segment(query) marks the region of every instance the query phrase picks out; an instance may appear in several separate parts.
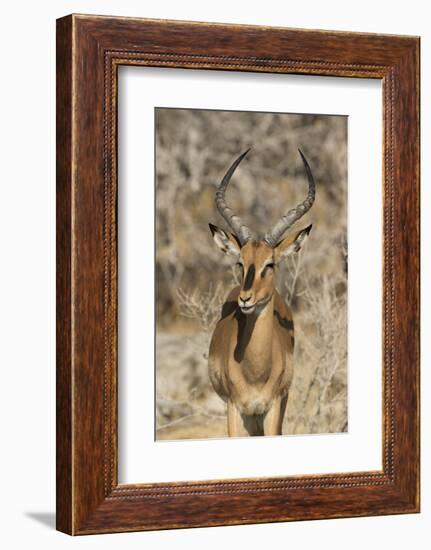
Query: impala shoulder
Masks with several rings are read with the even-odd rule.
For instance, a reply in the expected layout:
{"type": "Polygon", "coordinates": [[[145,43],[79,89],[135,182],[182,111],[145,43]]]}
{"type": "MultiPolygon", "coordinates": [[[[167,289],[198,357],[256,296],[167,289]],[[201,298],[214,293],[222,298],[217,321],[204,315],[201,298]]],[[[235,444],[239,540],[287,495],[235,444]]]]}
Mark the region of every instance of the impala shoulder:
{"type": "Polygon", "coordinates": [[[226,303],[230,301],[237,301],[241,290],[241,286],[239,285],[235,287],[229,292],[229,293],[226,299],[226,303]]]}
{"type": "Polygon", "coordinates": [[[208,371],[210,380],[213,387],[217,394],[226,402],[228,398],[228,393],[226,384],[224,378],[222,365],[219,358],[217,354],[210,352],[208,366],[208,371]]]}
{"type": "Polygon", "coordinates": [[[231,290],[224,303],[222,307],[221,316],[220,321],[228,317],[236,312],[238,308],[238,298],[241,288],[238,286],[231,290]]]}
{"type": "Polygon", "coordinates": [[[276,291],[275,295],[274,306],[274,318],[278,323],[280,327],[284,329],[289,331],[293,331],[294,327],[292,314],[290,309],[280,295],[276,291]]]}

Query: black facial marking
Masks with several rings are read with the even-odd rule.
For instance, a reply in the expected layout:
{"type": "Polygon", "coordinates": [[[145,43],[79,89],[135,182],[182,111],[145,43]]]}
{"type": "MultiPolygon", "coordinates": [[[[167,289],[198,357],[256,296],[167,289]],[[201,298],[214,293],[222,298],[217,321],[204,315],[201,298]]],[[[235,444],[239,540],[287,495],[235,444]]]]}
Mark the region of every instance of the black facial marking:
{"type": "Polygon", "coordinates": [[[255,275],[255,266],[253,263],[249,268],[244,281],[243,290],[249,290],[252,286],[254,281],[255,275]]]}

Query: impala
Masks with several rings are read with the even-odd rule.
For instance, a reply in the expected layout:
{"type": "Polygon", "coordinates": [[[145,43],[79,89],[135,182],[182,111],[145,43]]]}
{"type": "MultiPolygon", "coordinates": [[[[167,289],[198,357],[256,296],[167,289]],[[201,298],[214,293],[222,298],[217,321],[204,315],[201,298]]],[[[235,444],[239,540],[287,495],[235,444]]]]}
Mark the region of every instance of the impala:
{"type": "Polygon", "coordinates": [[[214,241],[223,253],[232,256],[241,271],[241,284],[232,290],[222,308],[221,316],[212,335],[209,352],[209,377],[216,392],[227,404],[228,435],[235,436],[280,435],[289,392],[293,376],[294,326],[291,311],[275,288],[274,269],[282,259],[299,251],[310,233],[311,225],[282,238],[285,233],[312,207],[315,197],[315,184],[309,164],[299,149],[308,182],[308,194],[304,201],[286,213],[262,239],[255,237],[250,230],[226,204],[225,193],[232,175],[249,150],[247,150],[234,161],[223,178],[216,192],[216,205],[231,231],[226,231],[209,223],[214,241]]]}

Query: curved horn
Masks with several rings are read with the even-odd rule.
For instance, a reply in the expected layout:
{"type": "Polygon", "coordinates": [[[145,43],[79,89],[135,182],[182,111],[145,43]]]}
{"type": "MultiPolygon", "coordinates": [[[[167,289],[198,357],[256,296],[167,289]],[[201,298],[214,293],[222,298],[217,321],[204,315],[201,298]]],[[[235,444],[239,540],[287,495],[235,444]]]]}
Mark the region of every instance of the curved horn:
{"type": "Polygon", "coordinates": [[[222,180],[216,192],[216,197],[215,199],[216,205],[220,213],[239,240],[241,245],[242,245],[252,237],[250,229],[242,223],[241,219],[227,206],[225,199],[225,193],[230,180],[237,167],[250,150],[248,149],[238,157],[229,168],[222,180]]]}
{"type": "Polygon", "coordinates": [[[265,235],[264,239],[270,246],[274,247],[279,241],[282,235],[297,221],[304,215],[306,214],[313,204],[315,199],[315,182],[309,165],[304,155],[300,149],[298,149],[302,159],[307,177],[308,183],[308,194],[304,201],[294,208],[290,210],[282,216],[272,229],[272,230],[265,235]]]}

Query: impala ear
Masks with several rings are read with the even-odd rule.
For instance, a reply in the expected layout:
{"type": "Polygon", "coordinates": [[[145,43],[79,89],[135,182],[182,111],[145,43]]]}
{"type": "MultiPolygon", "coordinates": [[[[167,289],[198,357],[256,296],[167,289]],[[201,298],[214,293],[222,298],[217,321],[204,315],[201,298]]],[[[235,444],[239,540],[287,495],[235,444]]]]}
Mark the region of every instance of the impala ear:
{"type": "Polygon", "coordinates": [[[287,237],[278,243],[274,248],[276,262],[290,255],[299,251],[304,243],[307,239],[313,225],[309,225],[309,226],[287,237]]]}
{"type": "Polygon", "coordinates": [[[229,254],[237,257],[239,256],[241,247],[239,241],[236,236],[231,233],[227,232],[216,226],[210,223],[209,222],[209,226],[214,240],[219,249],[225,254],[229,254]]]}

